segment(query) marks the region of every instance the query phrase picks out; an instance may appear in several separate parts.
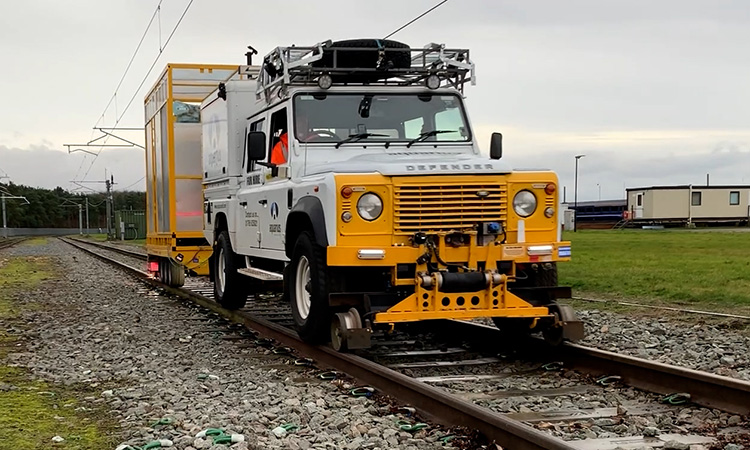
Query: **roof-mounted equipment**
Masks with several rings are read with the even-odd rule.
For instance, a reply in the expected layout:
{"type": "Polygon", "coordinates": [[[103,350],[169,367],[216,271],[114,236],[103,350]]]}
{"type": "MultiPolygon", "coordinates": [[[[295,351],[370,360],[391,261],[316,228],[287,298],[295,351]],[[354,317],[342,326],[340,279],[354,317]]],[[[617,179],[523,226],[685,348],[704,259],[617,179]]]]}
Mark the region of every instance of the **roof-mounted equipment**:
{"type": "Polygon", "coordinates": [[[463,85],[468,82],[475,84],[475,67],[470,58],[468,49],[448,49],[442,44],[431,43],[420,49],[395,41],[378,39],[360,39],[334,42],[326,41],[310,47],[278,47],[264,57],[256,94],[270,103],[287,95],[288,87],[317,85],[322,89],[327,89],[334,85],[375,85],[408,86],[422,83],[429,88],[452,87],[463,93],[463,85]]]}

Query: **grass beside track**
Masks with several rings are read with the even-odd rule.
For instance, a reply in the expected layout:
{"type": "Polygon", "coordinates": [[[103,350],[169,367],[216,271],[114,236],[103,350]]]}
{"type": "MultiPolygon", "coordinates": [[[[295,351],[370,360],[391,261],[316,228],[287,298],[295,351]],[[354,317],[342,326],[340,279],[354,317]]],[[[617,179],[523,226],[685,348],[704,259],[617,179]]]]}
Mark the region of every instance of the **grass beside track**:
{"type": "Polygon", "coordinates": [[[575,296],[609,299],[629,299],[644,303],[677,306],[748,314],[750,309],[750,233],[676,231],[672,230],[603,230],[591,231],[566,232],[564,238],[572,241],[573,257],[572,262],[559,264],[560,284],[572,286],[575,296]]]}
{"type": "MultiPolygon", "coordinates": [[[[32,257],[12,257],[7,259],[0,259],[0,322],[6,325],[0,331],[0,443],[0,447],[15,450],[59,449],[74,450],[113,448],[116,444],[111,437],[114,427],[94,411],[84,412],[77,410],[81,405],[79,398],[97,394],[83,387],[53,385],[34,378],[28,370],[9,365],[7,359],[9,353],[24,351],[16,337],[6,331],[5,327],[24,328],[20,318],[21,308],[28,310],[30,305],[19,305],[16,299],[16,293],[37,288],[43,281],[52,277],[52,265],[48,258],[32,257]],[[59,435],[64,438],[64,442],[54,443],[51,438],[59,435]]],[[[42,245],[36,239],[22,245],[42,245]]]]}
{"type": "MultiPolygon", "coordinates": [[[[144,247],[146,243],[146,239],[136,239],[134,240],[127,240],[123,241],[119,240],[113,242],[124,244],[132,245],[142,247],[144,247]]],[[[85,235],[82,237],[98,242],[107,242],[107,234],[92,234],[90,235],[85,235]]]]}

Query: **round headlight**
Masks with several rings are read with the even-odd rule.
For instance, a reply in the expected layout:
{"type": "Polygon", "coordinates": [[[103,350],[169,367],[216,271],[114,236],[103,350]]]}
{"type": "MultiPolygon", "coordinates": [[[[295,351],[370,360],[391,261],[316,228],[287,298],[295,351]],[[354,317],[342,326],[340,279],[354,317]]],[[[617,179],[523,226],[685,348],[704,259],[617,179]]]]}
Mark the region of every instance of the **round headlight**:
{"type": "Polygon", "coordinates": [[[376,220],[382,213],[383,209],[383,204],[380,197],[373,193],[369,192],[360,197],[357,203],[357,211],[361,218],[368,221],[376,220]]]}
{"type": "Polygon", "coordinates": [[[522,190],[516,194],[513,200],[513,207],[516,214],[522,217],[528,217],[532,215],[535,211],[537,207],[537,202],[536,198],[533,193],[527,190],[522,190]]]}

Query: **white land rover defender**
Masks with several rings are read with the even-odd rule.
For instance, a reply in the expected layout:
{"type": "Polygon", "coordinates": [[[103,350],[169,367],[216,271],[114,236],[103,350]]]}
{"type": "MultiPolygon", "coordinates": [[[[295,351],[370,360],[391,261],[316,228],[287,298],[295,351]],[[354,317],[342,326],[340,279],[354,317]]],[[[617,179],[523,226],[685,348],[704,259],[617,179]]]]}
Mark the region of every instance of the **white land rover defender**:
{"type": "Polygon", "coordinates": [[[411,321],[491,317],[500,328],[521,333],[541,330],[551,342],[582,338],[582,326],[571,309],[555,300],[569,297],[570,289],[557,286],[557,262],[570,260],[570,242],[560,242],[557,178],[552,171],[513,171],[501,162],[501,135],[492,136],[490,158],[482,157],[464,107],[463,87],[473,81],[474,67],[467,49],[451,49],[433,43],[419,50],[394,41],[370,39],[320,43],[311,47],[278,47],[264,58],[261,66],[242,66],[242,75],[220,85],[202,104],[205,215],[204,234],[213,245],[212,274],[216,299],[227,308],[241,308],[257,290],[284,287],[300,337],[317,344],[330,340],[335,349],[368,347],[373,327],[411,321]]]}

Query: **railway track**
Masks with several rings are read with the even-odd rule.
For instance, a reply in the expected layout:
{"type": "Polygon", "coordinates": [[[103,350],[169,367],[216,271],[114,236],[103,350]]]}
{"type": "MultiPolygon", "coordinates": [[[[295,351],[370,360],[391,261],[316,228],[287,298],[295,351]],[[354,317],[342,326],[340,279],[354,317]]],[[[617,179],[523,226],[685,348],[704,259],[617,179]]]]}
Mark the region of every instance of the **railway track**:
{"type": "Polygon", "coordinates": [[[27,237],[19,237],[17,238],[9,238],[6,240],[0,240],[0,250],[4,249],[9,248],[28,239],[27,237]]]}
{"type": "Polygon", "coordinates": [[[615,436],[604,439],[584,439],[566,442],[544,431],[552,422],[564,425],[589,418],[607,419],[625,414],[656,414],[677,407],[657,403],[662,395],[687,394],[677,399],[692,404],[743,415],[750,413],[750,384],[733,379],[571,344],[554,349],[537,340],[525,342],[519,361],[497,356],[497,345],[502,339],[499,329],[467,322],[449,321],[415,326],[413,333],[391,336],[390,340],[376,339],[377,346],[358,355],[338,353],[326,347],[311,346],[300,341],[289,326],[287,306],[271,301],[254,302],[248,308],[238,311],[226,311],[211,299],[211,285],[202,279],[188,278],[183,289],[170,288],[150,278],[140,269],[85,246],[92,246],[132,258],[146,258],[143,254],[98,243],[65,241],[87,252],[125,269],[151,284],[177,296],[188,299],[233,321],[244,325],[315,360],[317,364],[341,371],[415,408],[423,416],[440,423],[477,429],[490,439],[509,449],[613,449],[625,442],[632,445],[661,447],[668,439],[690,444],[708,444],[711,440],[699,435],[615,436]],[[609,390],[610,395],[619,386],[627,386],[658,394],[656,404],[601,408],[518,413],[493,411],[493,399],[520,396],[551,398],[576,395],[587,390],[609,390]],[[545,373],[573,370],[585,374],[574,387],[514,392],[487,388],[512,377],[538,377],[542,386],[545,373]],[[451,342],[450,336],[461,336],[459,342],[451,342]],[[483,386],[480,393],[475,392],[478,386],[483,386]],[[440,372],[447,369],[450,375],[440,372]]]}

